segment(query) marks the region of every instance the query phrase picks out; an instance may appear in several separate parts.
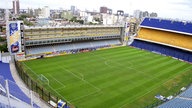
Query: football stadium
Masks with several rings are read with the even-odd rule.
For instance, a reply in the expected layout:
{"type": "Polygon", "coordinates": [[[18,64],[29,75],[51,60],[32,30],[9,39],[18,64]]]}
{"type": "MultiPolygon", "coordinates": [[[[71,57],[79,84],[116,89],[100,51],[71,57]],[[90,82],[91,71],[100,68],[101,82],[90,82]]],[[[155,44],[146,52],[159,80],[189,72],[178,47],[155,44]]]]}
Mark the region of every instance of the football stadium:
{"type": "MultiPolygon", "coordinates": [[[[52,27],[24,27],[23,21],[11,21],[8,26],[9,30],[9,35],[8,42],[9,50],[12,54],[11,58],[0,56],[1,60],[0,65],[2,70],[0,74],[0,83],[1,97],[7,96],[11,99],[8,101],[14,103],[21,102],[26,107],[41,108],[43,106],[35,101],[36,99],[31,95],[34,94],[51,107],[74,108],[161,108],[192,108],[192,88],[191,84],[192,80],[192,23],[167,19],[153,18],[146,18],[140,23],[137,34],[132,35],[128,35],[131,28],[131,22],[127,22],[124,26],[117,25],[105,26],[74,26],[52,27]],[[26,95],[25,91],[21,89],[20,85],[16,84],[12,74],[11,64],[15,65],[15,70],[26,86],[31,92],[26,95]],[[11,59],[11,63],[6,62],[11,59]]],[[[12,104],[11,108],[16,108],[18,104],[12,104]]]]}

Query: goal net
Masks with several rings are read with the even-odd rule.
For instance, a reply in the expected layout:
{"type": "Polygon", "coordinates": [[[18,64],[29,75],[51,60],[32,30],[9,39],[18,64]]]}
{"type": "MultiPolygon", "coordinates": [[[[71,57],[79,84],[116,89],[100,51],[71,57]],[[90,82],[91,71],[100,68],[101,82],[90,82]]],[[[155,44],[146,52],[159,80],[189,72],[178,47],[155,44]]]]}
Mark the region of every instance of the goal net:
{"type": "Polygon", "coordinates": [[[38,81],[39,81],[44,85],[49,85],[49,81],[44,75],[40,74],[38,77],[38,81]]]}

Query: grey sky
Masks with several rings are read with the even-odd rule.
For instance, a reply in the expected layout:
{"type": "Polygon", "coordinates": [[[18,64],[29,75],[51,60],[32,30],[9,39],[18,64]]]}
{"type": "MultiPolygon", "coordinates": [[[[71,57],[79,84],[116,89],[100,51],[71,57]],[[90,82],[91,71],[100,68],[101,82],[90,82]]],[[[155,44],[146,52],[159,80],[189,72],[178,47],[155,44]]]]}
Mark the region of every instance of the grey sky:
{"type": "MultiPolygon", "coordinates": [[[[192,0],[20,0],[20,6],[23,10],[24,7],[25,9],[30,8],[41,8],[44,6],[48,6],[52,9],[57,9],[61,8],[66,9],[70,9],[71,4],[72,5],[77,6],[77,8],[83,10],[87,9],[93,11],[91,10],[96,10],[98,11],[100,6],[106,6],[109,8],[113,9],[113,12],[116,12],[116,10],[124,10],[126,13],[133,14],[133,10],[140,9],[138,10],[153,12],[157,12],[160,17],[170,18],[186,20],[192,20],[192,0]]],[[[0,0],[0,8],[12,8],[12,0],[0,0]]]]}

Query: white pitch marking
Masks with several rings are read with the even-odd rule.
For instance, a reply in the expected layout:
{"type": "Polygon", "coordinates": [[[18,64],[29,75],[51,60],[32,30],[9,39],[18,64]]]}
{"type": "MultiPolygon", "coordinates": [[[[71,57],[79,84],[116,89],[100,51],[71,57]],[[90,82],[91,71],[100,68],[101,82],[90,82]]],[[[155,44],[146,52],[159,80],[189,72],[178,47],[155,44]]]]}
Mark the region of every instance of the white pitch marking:
{"type": "Polygon", "coordinates": [[[51,75],[48,73],[46,74],[49,76],[57,82],[63,86],[66,87],[66,86],[55,78],[51,75]]]}
{"type": "MultiPolygon", "coordinates": [[[[140,96],[130,102],[125,104],[120,107],[121,108],[127,105],[135,100],[137,100],[137,99],[142,97],[149,93],[153,90],[160,87],[161,86],[171,80],[175,78],[178,74],[177,74],[172,78],[167,80],[167,81],[160,84],[158,84],[160,85],[156,87],[147,92],[140,96]]],[[[187,67],[189,68],[186,68],[183,70],[180,71],[186,71],[191,69],[191,67],[187,67]]],[[[153,79],[158,79],[156,78],[157,76],[153,79]]]]}
{"type": "Polygon", "coordinates": [[[58,67],[63,68],[61,69],[65,70],[70,73],[77,78],[88,84],[96,89],[100,91],[100,88],[97,87],[84,79],[81,78],[69,70],[60,66],[58,67]]]}

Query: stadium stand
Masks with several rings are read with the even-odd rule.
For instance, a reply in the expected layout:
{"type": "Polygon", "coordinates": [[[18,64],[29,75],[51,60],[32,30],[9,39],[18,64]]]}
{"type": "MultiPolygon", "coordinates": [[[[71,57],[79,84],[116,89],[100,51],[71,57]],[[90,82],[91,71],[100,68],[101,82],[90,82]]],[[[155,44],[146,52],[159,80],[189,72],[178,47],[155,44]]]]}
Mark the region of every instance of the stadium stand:
{"type": "Polygon", "coordinates": [[[0,108],[17,108],[14,106],[10,106],[6,104],[0,102],[0,108]]]}
{"type": "Polygon", "coordinates": [[[4,63],[0,62],[0,67],[1,71],[0,69],[0,75],[1,75],[6,79],[10,79],[8,80],[14,81],[14,80],[11,74],[9,64],[8,63],[4,63]]]}
{"type": "Polygon", "coordinates": [[[158,107],[159,108],[192,108],[192,100],[190,99],[185,99],[177,97],[175,98],[174,99],[167,102],[158,107]]]}
{"type": "Polygon", "coordinates": [[[191,98],[192,100],[192,87],[191,87],[179,95],[182,97],[184,97],[191,98]]]}
{"type": "Polygon", "coordinates": [[[169,32],[170,30],[176,32],[180,32],[188,34],[192,34],[192,23],[183,22],[175,21],[168,20],[162,19],[146,18],[145,18],[141,24],[141,27],[149,28],[147,27],[151,28],[164,29],[164,31],[168,30],[169,32]]]}
{"type": "Polygon", "coordinates": [[[192,43],[191,45],[192,40],[192,36],[181,34],[168,32],[157,30],[149,29],[145,28],[141,28],[141,29],[138,35],[138,38],[146,39],[148,40],[155,41],[171,45],[180,47],[192,50],[192,43]]]}
{"type": "Polygon", "coordinates": [[[130,45],[132,46],[143,49],[148,50],[152,52],[155,52],[169,56],[171,56],[185,61],[192,62],[192,52],[187,51],[172,47],[166,46],[159,44],[149,42],[140,40],[134,40],[134,42],[130,45]]]}
{"type": "Polygon", "coordinates": [[[122,43],[118,40],[99,40],[101,41],[84,42],[72,43],[60,44],[50,45],[44,46],[40,46],[36,47],[34,46],[27,48],[26,53],[29,54],[34,54],[47,53],[49,52],[64,51],[76,50],[90,48],[95,48],[106,47],[112,45],[119,45],[122,43]]]}
{"type": "Polygon", "coordinates": [[[29,58],[37,56],[44,54],[46,56],[66,53],[64,52],[71,53],[77,52],[80,50],[94,50],[98,48],[113,46],[118,45],[122,45],[123,34],[123,26],[118,25],[102,26],[101,25],[95,26],[89,25],[91,26],[76,26],[72,25],[74,26],[51,27],[25,27],[25,29],[23,33],[24,38],[23,39],[25,44],[23,44],[23,51],[27,58],[29,58]]]}
{"type": "MultiPolygon", "coordinates": [[[[0,87],[1,85],[0,92],[0,104],[1,102],[0,108],[31,108],[32,106],[30,104],[23,101],[12,95],[12,93],[10,93],[12,91],[20,93],[17,91],[13,91],[16,89],[14,88],[14,90],[12,88],[17,86],[16,84],[14,85],[13,86],[14,82],[13,81],[11,86],[13,87],[8,86],[9,89],[7,90],[5,85],[8,84],[9,85],[10,83],[12,81],[7,80],[8,82],[7,84],[6,82],[6,81],[1,75],[0,77],[0,87]],[[9,94],[9,98],[8,95],[8,93],[9,94]],[[8,92],[9,90],[9,93],[8,92]]],[[[33,108],[39,108],[39,106],[34,103],[33,104],[33,108]]],[[[20,96],[19,93],[18,95],[20,96]]],[[[23,98],[22,96],[21,98],[23,98]]]]}
{"type": "Polygon", "coordinates": [[[147,50],[151,51],[152,52],[156,52],[164,55],[171,56],[175,58],[189,62],[192,62],[192,43],[191,45],[192,39],[192,25],[191,23],[175,21],[162,19],[149,18],[145,18],[140,25],[140,29],[137,36],[135,37],[134,38],[134,42],[130,45],[132,46],[147,50]]]}
{"type": "MultiPolygon", "coordinates": [[[[8,81],[9,92],[12,98],[18,99],[24,102],[25,102],[30,105],[31,103],[31,99],[24,94],[23,91],[22,92],[18,85],[16,85],[14,80],[11,74],[9,64],[7,63],[2,63],[0,60],[0,70],[1,68],[0,72],[0,76],[2,76],[1,79],[0,83],[5,90],[5,79],[9,80],[8,81]]],[[[34,108],[40,108],[39,106],[34,103],[33,104],[34,108]]]]}
{"type": "Polygon", "coordinates": [[[6,96],[5,81],[4,79],[3,76],[0,75],[0,94],[4,96],[6,96]]]}
{"type": "MultiPolygon", "coordinates": [[[[138,34],[136,38],[135,36],[133,43],[132,42],[130,46],[150,51],[155,53],[173,57],[182,60],[192,63],[192,43],[191,45],[192,39],[192,23],[183,22],[168,20],[163,19],[145,18],[141,24],[140,25],[140,29],[138,34]]],[[[157,107],[158,108],[192,108],[192,86],[185,91],[173,99],[157,107]]]]}

